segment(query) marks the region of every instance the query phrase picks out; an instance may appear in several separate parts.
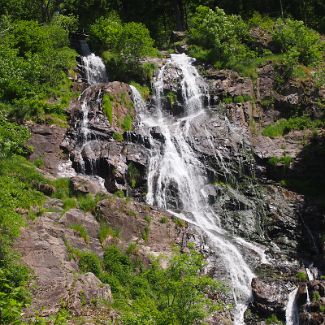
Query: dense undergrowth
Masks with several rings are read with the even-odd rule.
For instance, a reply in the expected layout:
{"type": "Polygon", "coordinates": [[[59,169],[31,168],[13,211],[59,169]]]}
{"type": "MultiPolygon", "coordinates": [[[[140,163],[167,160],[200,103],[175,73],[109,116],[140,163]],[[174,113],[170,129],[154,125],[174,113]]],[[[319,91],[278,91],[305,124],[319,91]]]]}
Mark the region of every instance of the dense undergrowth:
{"type": "Polygon", "coordinates": [[[102,259],[93,253],[81,251],[68,246],[72,257],[77,260],[80,268],[83,272],[91,272],[100,278],[103,283],[109,284],[112,290],[114,301],[112,307],[119,312],[123,324],[194,324],[202,320],[213,312],[221,310],[224,306],[218,299],[212,300],[208,297],[216,297],[226,290],[221,284],[210,277],[201,274],[205,265],[202,255],[198,253],[190,245],[187,253],[181,253],[176,249],[167,268],[163,269],[160,265],[159,259],[153,260],[149,265],[145,265],[140,257],[136,243],[131,243],[125,252],[115,245],[107,246],[102,259]]]}

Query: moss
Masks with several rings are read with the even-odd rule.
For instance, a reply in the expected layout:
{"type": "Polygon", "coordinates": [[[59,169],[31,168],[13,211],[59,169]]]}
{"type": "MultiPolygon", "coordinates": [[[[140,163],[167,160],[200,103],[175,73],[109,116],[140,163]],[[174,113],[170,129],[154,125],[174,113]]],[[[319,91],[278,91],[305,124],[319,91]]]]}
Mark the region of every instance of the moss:
{"type": "Polygon", "coordinates": [[[122,127],[124,131],[130,131],[132,130],[133,120],[132,116],[128,114],[124,117],[122,124],[122,127]]]}
{"type": "Polygon", "coordinates": [[[103,111],[107,118],[110,124],[112,125],[113,119],[113,110],[112,99],[111,95],[107,94],[104,94],[103,99],[102,108],[103,106],[103,111]]]}
{"type": "Polygon", "coordinates": [[[123,134],[116,132],[114,132],[113,135],[113,139],[119,142],[122,142],[124,140],[123,135],[123,134]]]}
{"type": "Polygon", "coordinates": [[[173,107],[177,100],[177,95],[172,91],[168,91],[167,95],[166,96],[169,104],[171,108],[173,107]]]}

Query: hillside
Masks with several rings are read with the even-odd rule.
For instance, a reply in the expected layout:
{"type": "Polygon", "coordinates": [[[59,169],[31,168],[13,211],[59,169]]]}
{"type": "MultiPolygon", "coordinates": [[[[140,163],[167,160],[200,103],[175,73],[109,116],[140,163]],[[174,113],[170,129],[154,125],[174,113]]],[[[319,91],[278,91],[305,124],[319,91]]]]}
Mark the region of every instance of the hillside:
{"type": "Polygon", "coordinates": [[[0,324],[258,324],[319,325],[325,323],[325,120],[324,5],[318,1],[250,1],[240,1],[235,5],[230,1],[133,1],[10,1],[0,2],[0,324]]]}

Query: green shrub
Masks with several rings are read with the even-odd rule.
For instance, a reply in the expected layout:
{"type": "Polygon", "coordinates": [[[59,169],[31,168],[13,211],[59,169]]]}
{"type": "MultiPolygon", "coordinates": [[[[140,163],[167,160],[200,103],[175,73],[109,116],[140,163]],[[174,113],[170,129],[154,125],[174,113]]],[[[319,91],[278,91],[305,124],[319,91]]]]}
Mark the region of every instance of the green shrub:
{"type": "Polygon", "coordinates": [[[266,319],[266,324],[268,325],[272,325],[276,324],[281,325],[284,324],[279,320],[275,314],[273,314],[266,319]]]}
{"type": "Polygon", "coordinates": [[[308,280],[308,274],[307,276],[306,272],[298,272],[296,275],[297,280],[301,282],[309,281],[308,280]]]}
{"type": "Polygon", "coordinates": [[[165,216],[161,218],[160,221],[161,224],[166,224],[168,222],[168,218],[165,216]]]}
{"type": "Polygon", "coordinates": [[[92,272],[94,275],[99,276],[101,272],[101,262],[99,257],[95,254],[91,252],[81,252],[80,255],[78,264],[81,271],[86,273],[87,272],[92,272]]]}
{"type": "Polygon", "coordinates": [[[86,194],[88,195],[80,196],[78,198],[78,204],[80,209],[86,212],[94,212],[96,208],[97,202],[96,198],[92,195],[90,194],[86,194]]]}
{"type": "Polygon", "coordinates": [[[125,196],[124,192],[122,191],[124,190],[118,190],[114,192],[114,196],[115,195],[120,198],[124,198],[125,196]]]}
{"type": "Polygon", "coordinates": [[[74,224],[69,227],[74,230],[81,238],[83,238],[86,243],[90,242],[89,241],[89,235],[87,229],[81,224],[74,224]]]}
{"type": "Polygon", "coordinates": [[[275,24],[273,36],[274,41],[280,46],[281,50],[289,55],[296,57],[297,62],[301,63],[305,65],[311,65],[316,64],[322,61],[324,48],[324,43],[321,39],[320,35],[316,32],[306,27],[302,21],[298,21],[290,19],[278,19],[275,24]]]}
{"type": "Polygon", "coordinates": [[[130,162],[128,164],[127,177],[130,184],[132,188],[135,188],[138,184],[141,179],[141,174],[139,170],[135,164],[136,163],[130,162]]]}
{"type": "Polygon", "coordinates": [[[101,223],[100,225],[99,234],[99,239],[102,245],[108,236],[112,236],[114,238],[118,238],[119,236],[119,231],[117,230],[112,229],[109,225],[105,223],[101,223]]]}
{"type": "Polygon", "coordinates": [[[147,86],[140,85],[140,84],[134,81],[131,81],[130,84],[131,85],[135,87],[139,92],[141,95],[141,96],[144,100],[148,100],[150,96],[150,88],[147,86]]]}
{"type": "Polygon", "coordinates": [[[287,167],[289,167],[293,159],[291,156],[284,156],[280,157],[273,157],[269,158],[268,162],[270,166],[275,166],[279,164],[281,164],[287,167]]]}
{"type": "Polygon", "coordinates": [[[71,197],[71,180],[68,178],[59,178],[55,180],[51,183],[54,185],[55,189],[54,194],[53,192],[53,197],[60,199],[65,199],[71,197]]]}
{"type": "Polygon", "coordinates": [[[65,211],[68,211],[69,210],[77,207],[77,202],[76,198],[64,198],[63,201],[63,207],[65,211]]]}
{"type": "Polygon", "coordinates": [[[319,292],[318,291],[314,291],[312,295],[312,301],[315,302],[319,302],[321,300],[321,296],[319,292]]]}

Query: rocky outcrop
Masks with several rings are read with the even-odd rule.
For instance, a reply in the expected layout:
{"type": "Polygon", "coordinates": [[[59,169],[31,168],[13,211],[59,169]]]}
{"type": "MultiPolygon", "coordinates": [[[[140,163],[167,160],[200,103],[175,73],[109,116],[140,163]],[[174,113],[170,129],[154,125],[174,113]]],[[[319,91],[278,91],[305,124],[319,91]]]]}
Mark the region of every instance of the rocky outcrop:
{"type": "Polygon", "coordinates": [[[29,127],[31,131],[31,138],[28,144],[33,147],[33,151],[30,157],[30,160],[35,161],[41,166],[44,171],[52,175],[57,175],[59,171],[59,166],[61,161],[65,159],[65,155],[60,147],[65,137],[66,129],[62,127],[56,125],[36,124],[31,124],[29,127]]]}
{"type": "Polygon", "coordinates": [[[35,279],[31,285],[33,297],[31,306],[25,312],[24,317],[28,318],[33,316],[36,310],[40,316],[48,316],[57,313],[60,309],[62,305],[66,305],[69,309],[78,315],[87,314],[92,309],[92,305],[91,301],[100,297],[106,298],[111,302],[111,294],[108,286],[103,286],[97,278],[93,275],[81,275],[76,278],[75,275],[78,271],[78,266],[75,260],[71,259],[66,243],[82,250],[93,249],[99,253],[102,249],[96,236],[92,237],[89,244],[70,228],[69,225],[89,220],[85,225],[99,228],[96,221],[93,217],[88,216],[84,220],[84,215],[81,211],[75,210],[60,218],[60,213],[52,212],[47,213],[30,224],[28,228],[25,228],[19,240],[16,244],[16,249],[22,254],[22,260],[33,272],[35,279]],[[87,298],[85,302],[78,293],[82,287],[87,298]],[[92,287],[87,286],[87,283],[91,283],[92,287]],[[82,304],[83,308],[79,309],[82,304]]]}
{"type": "MultiPolygon", "coordinates": [[[[125,250],[131,242],[136,242],[138,247],[137,254],[145,263],[149,263],[152,256],[170,256],[175,244],[181,245],[186,236],[187,228],[185,224],[177,224],[169,213],[156,210],[146,205],[110,195],[106,199],[98,203],[97,210],[97,219],[92,214],[76,209],[72,209],[64,213],[63,208],[63,202],[57,199],[48,199],[45,206],[50,211],[29,224],[29,227],[24,229],[20,238],[14,245],[22,256],[22,260],[33,272],[34,279],[31,285],[33,299],[30,307],[25,310],[24,316],[26,320],[32,318],[37,310],[38,315],[46,317],[56,314],[63,305],[75,316],[82,316],[86,318],[92,323],[105,316],[107,320],[116,316],[111,310],[107,309],[107,303],[112,302],[112,295],[109,286],[104,284],[92,273],[83,273],[79,270],[78,261],[71,250],[90,251],[99,256],[103,255],[104,248],[110,243],[118,245],[125,250]],[[114,237],[108,236],[101,244],[98,238],[99,234],[100,223],[107,223],[118,235],[114,237]],[[84,238],[75,230],[75,225],[82,225],[87,233],[88,238],[84,238]]],[[[167,262],[162,259],[162,264],[167,262]]]]}

